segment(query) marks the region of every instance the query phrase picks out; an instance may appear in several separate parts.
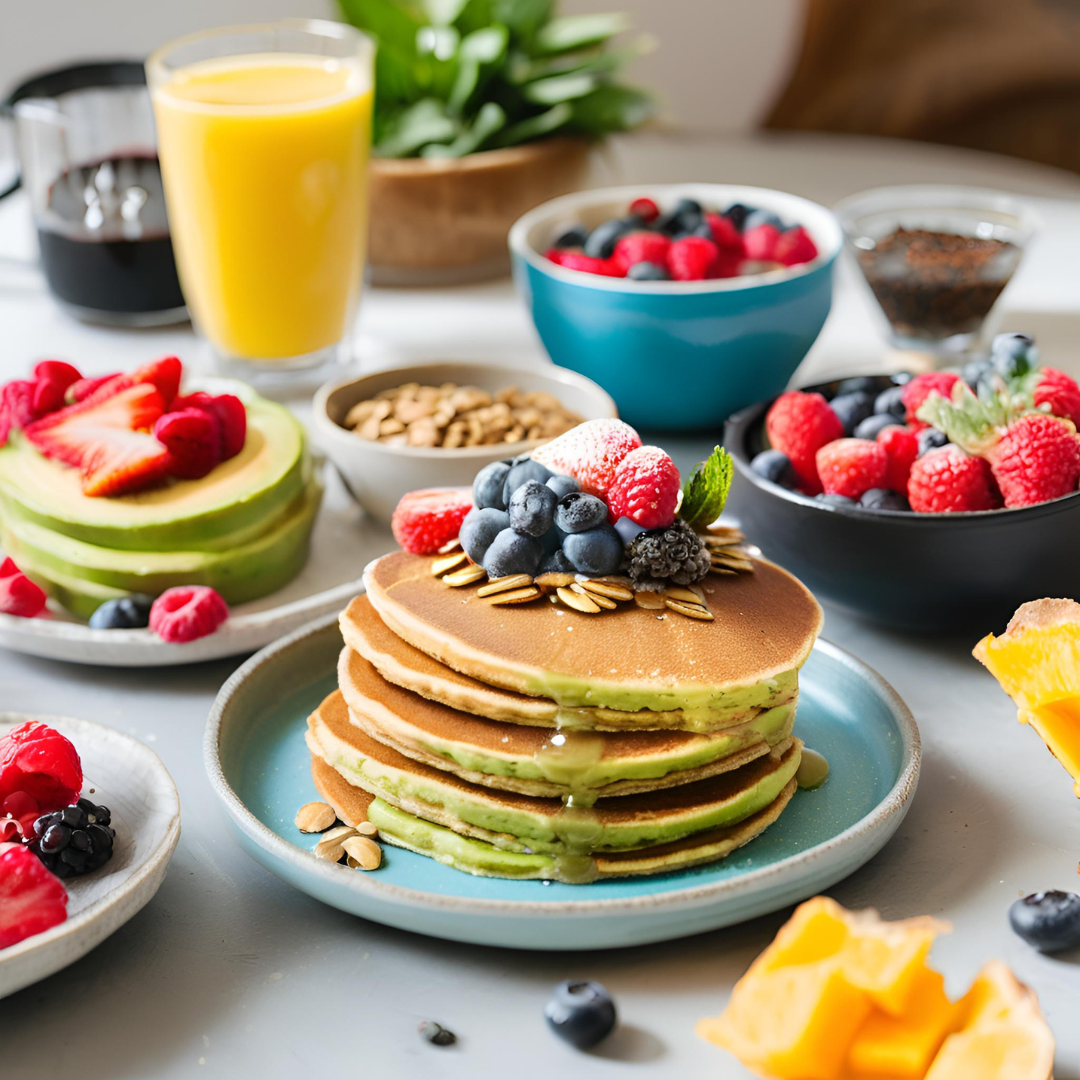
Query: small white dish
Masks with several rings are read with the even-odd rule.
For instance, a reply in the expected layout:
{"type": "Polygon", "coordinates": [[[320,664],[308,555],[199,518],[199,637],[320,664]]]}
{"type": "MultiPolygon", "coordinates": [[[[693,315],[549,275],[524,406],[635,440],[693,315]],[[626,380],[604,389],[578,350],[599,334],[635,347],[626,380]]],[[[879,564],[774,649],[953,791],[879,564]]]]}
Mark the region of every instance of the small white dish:
{"type": "Polygon", "coordinates": [[[549,393],[584,420],[618,416],[614,401],[599,385],[584,377],[555,366],[524,368],[464,362],[435,362],[387,370],[322,386],[314,400],[313,438],[336,466],[355,500],[374,518],[388,523],[401,496],[410,491],[442,487],[470,487],[477,472],[487,464],[524,453],[539,445],[538,440],[485,446],[450,449],[390,446],[358,437],[342,425],[351,407],[386,390],[412,382],[435,386],[448,382],[495,392],[513,386],[523,390],[549,393]]]}
{"type": "Polygon", "coordinates": [[[85,777],[83,794],[110,809],[116,834],[113,857],[102,869],[83,878],[64,882],[69,894],[68,917],[64,923],[0,950],[0,999],[57,972],[84,956],[140,911],[153,898],[161,883],[180,836],[180,808],[176,787],[156,753],[128,735],[85,720],[0,712],[0,733],[29,720],[44,722],[70,738],[80,755],[85,777]]]}

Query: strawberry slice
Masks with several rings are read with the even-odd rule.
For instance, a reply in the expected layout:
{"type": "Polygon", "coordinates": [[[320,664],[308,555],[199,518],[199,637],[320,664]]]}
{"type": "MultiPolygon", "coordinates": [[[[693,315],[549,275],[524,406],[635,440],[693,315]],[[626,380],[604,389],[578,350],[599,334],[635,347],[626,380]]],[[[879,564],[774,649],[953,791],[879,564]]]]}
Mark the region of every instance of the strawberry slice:
{"type": "Polygon", "coordinates": [[[121,374],[104,381],[88,396],[80,400],[103,400],[138,384],[152,384],[159,392],[163,400],[163,408],[169,408],[178,393],[182,375],[182,364],[178,357],[168,356],[147,364],[128,374],[121,374]]]}
{"type": "Polygon", "coordinates": [[[0,446],[5,445],[11,431],[21,429],[35,419],[34,407],[35,384],[27,380],[14,380],[0,387],[0,446]]]}
{"type": "Polygon", "coordinates": [[[65,392],[65,403],[69,405],[83,401],[102,386],[121,377],[122,373],[112,373],[103,376],[83,378],[71,384],[65,392]]]}
{"type": "Polygon", "coordinates": [[[67,892],[60,880],[50,873],[29,848],[17,843],[0,844],[0,949],[11,946],[29,937],[43,932],[65,921],[67,917],[67,892]]]}
{"type": "Polygon", "coordinates": [[[165,409],[163,397],[153,382],[142,381],[115,393],[106,385],[80,403],[68,407],[25,427],[25,435],[45,456],[82,469],[82,492],[89,496],[119,495],[147,487],[164,479],[168,472],[170,457],[168,449],[146,430],[154,425],[165,409]]]}

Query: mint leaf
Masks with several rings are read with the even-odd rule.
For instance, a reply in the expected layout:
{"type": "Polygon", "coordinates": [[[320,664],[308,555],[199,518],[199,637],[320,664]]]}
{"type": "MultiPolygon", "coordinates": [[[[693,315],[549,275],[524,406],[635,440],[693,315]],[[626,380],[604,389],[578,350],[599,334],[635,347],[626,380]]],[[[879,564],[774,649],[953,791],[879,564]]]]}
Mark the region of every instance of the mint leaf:
{"type": "Polygon", "coordinates": [[[730,454],[718,445],[706,460],[695,465],[683,487],[683,499],[679,517],[696,529],[703,529],[719,517],[726,503],[733,477],[733,463],[730,454]]]}

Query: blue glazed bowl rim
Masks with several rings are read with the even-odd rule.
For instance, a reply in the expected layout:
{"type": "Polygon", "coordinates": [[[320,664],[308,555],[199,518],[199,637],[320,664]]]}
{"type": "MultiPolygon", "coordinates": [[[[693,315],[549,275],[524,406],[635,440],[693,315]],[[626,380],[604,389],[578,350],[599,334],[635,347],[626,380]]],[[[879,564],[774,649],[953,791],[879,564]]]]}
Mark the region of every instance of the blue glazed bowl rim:
{"type": "Polygon", "coordinates": [[[812,273],[832,265],[843,247],[844,237],[839,221],[829,209],[800,196],[778,190],[744,185],[701,183],[621,186],[580,191],[545,202],[519,218],[511,228],[508,238],[511,253],[539,272],[564,283],[627,295],[656,294],[673,297],[768,288],[812,273]],[[758,274],[697,282],[643,281],[607,277],[564,268],[546,259],[529,239],[535,229],[560,217],[608,203],[621,204],[625,208],[632,200],[646,196],[664,205],[681,197],[690,197],[719,206],[742,201],[780,214],[807,227],[820,252],[812,262],[758,274]]]}

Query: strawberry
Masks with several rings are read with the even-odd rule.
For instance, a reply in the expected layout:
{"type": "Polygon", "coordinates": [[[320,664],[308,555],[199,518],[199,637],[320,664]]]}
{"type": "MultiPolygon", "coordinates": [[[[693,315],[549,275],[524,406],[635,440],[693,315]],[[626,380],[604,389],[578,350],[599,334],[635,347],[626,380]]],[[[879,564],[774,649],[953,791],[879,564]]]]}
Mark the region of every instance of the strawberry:
{"type": "Polygon", "coordinates": [[[706,279],[719,254],[719,249],[714,242],[703,237],[689,236],[675,241],[671,244],[668,255],[667,267],[673,280],[682,281],[697,281],[706,279]]]}
{"type": "Polygon", "coordinates": [[[35,384],[27,380],[13,380],[0,388],[0,446],[5,445],[12,430],[21,430],[35,419],[34,406],[35,384]]]}
{"type": "Polygon", "coordinates": [[[153,431],[154,437],[168,449],[170,456],[168,471],[170,475],[183,479],[199,479],[207,475],[221,460],[221,435],[219,422],[211,411],[199,408],[186,408],[164,414],[156,421],[153,431]]]}
{"type": "Polygon", "coordinates": [[[902,494],[906,492],[911,467],[919,453],[919,442],[917,433],[909,428],[896,425],[888,425],[877,434],[877,442],[885,449],[888,460],[884,487],[902,494]]]}
{"type": "Polygon", "coordinates": [[[128,374],[121,374],[102,382],[90,396],[99,399],[115,395],[133,386],[146,383],[153,384],[160,393],[163,403],[163,409],[168,408],[177,396],[182,375],[182,363],[176,356],[168,356],[147,364],[128,374]]]}
{"type": "Polygon", "coordinates": [[[642,445],[640,437],[634,429],[624,422],[616,419],[596,419],[578,425],[557,438],[533,451],[532,457],[554,472],[575,477],[583,491],[604,499],[613,481],[617,467],[628,454],[642,445]]]}
{"type": "Polygon", "coordinates": [[[102,386],[116,379],[120,378],[122,373],[112,373],[103,376],[83,378],[71,384],[65,392],[65,403],[70,405],[83,401],[102,386]]]}
{"type": "Polygon", "coordinates": [[[855,438],[840,438],[820,447],[816,454],[816,468],[825,492],[857,500],[869,489],[884,487],[888,468],[888,455],[881,443],[855,438]]]}
{"type": "Polygon", "coordinates": [[[233,457],[242,450],[246,440],[246,410],[240,398],[230,394],[212,395],[202,392],[198,392],[174,399],[171,411],[193,408],[204,410],[216,419],[220,438],[220,460],[224,461],[233,457]]]}
{"type": "Polygon", "coordinates": [[[782,232],[776,240],[772,258],[785,266],[792,266],[807,263],[816,258],[818,254],[817,246],[803,226],[797,226],[782,232]]]}
{"type": "Polygon", "coordinates": [[[38,363],[34,369],[34,414],[37,419],[64,406],[67,388],[81,379],[81,373],[72,365],[62,361],[46,360],[38,363]]]}
{"type": "Polygon", "coordinates": [[[459,535],[461,524],[473,504],[471,489],[440,488],[409,492],[400,500],[392,516],[391,526],[395,539],[404,550],[420,555],[434,554],[442,546],[459,535]]]}
{"type": "Polygon", "coordinates": [[[625,271],[621,263],[612,258],[606,259],[593,258],[573,249],[554,249],[546,253],[547,257],[564,268],[581,272],[611,277],[625,277],[625,271]]]}
{"type": "Polygon", "coordinates": [[[34,796],[24,791],[14,791],[0,802],[0,843],[15,840],[30,839],[34,837],[33,824],[41,814],[40,804],[34,796]]]}
{"type": "Polygon", "coordinates": [[[626,517],[646,529],[665,528],[674,521],[681,484],[679,472],[669,455],[656,446],[641,446],[629,452],[616,468],[607,496],[610,523],[614,524],[619,518],[626,517]]]}
{"type": "Polygon", "coordinates": [[[661,233],[649,232],[633,232],[625,235],[618,240],[612,258],[618,261],[627,268],[641,262],[649,262],[662,267],[666,266],[671,242],[670,238],[661,233]]]}
{"type": "Polygon", "coordinates": [[[48,596],[39,586],[16,568],[13,562],[9,557],[0,568],[0,613],[29,618],[37,617],[45,608],[48,596]]]}
{"type": "Polygon", "coordinates": [[[181,586],[168,589],[155,600],[151,608],[149,619],[149,628],[165,641],[176,643],[189,642],[213,633],[230,616],[226,601],[212,588],[205,586],[181,586]]]}
{"type": "Polygon", "coordinates": [[[28,721],[4,733],[0,740],[0,806],[8,806],[7,799],[16,792],[23,792],[35,799],[41,813],[51,812],[76,801],[83,786],[83,776],[80,758],[70,740],[46,724],[28,721]]]}
{"type": "Polygon", "coordinates": [[[918,411],[932,394],[936,393],[946,400],[950,400],[953,388],[959,379],[958,374],[947,372],[926,372],[916,376],[903,386],[901,393],[901,399],[905,407],[905,417],[908,423],[920,428],[926,425],[917,416],[918,411]]]}
{"type": "Polygon", "coordinates": [[[46,869],[39,859],[23,844],[0,844],[0,950],[13,945],[29,937],[41,933],[65,921],[67,917],[67,893],[62,883],[46,869]]]}
{"type": "Polygon", "coordinates": [[[777,256],[778,243],[781,235],[780,231],[774,226],[766,223],[752,227],[743,234],[743,240],[745,256],[747,260],[773,262],[778,261],[777,256]]]}
{"type": "Polygon", "coordinates": [[[821,394],[790,391],[778,397],[770,408],[766,418],[766,429],[771,446],[785,454],[791,462],[805,492],[812,495],[820,494],[823,490],[816,463],[817,450],[831,441],[842,438],[844,433],[842,423],[821,394]]]}
{"type": "Polygon", "coordinates": [[[929,451],[913,463],[910,473],[907,492],[912,511],[923,513],[966,512],[998,509],[1002,503],[988,463],[982,458],[965,454],[958,446],[946,445],[929,451]]]}
{"type": "Polygon", "coordinates": [[[1010,426],[995,445],[985,454],[1007,507],[1021,507],[1045,502],[1076,491],[1080,480],[1080,440],[1072,423],[1047,415],[1032,414],[1021,417],[1010,426]]]}
{"type": "Polygon", "coordinates": [[[1070,420],[1080,428],[1080,388],[1074,380],[1059,370],[1048,367],[1042,367],[1039,372],[1040,380],[1033,390],[1033,401],[1036,406],[1046,408],[1053,415],[1070,420]]]}
{"type": "Polygon", "coordinates": [[[651,223],[657,219],[660,215],[660,211],[658,206],[655,201],[647,197],[641,197],[632,201],[629,208],[630,213],[640,218],[647,224],[651,223]]]}
{"type": "Polygon", "coordinates": [[[44,455],[82,470],[82,491],[89,496],[117,495],[141,489],[161,481],[168,474],[170,451],[145,430],[154,425],[165,409],[162,395],[151,381],[137,382],[115,393],[108,384],[80,403],[67,407],[28,426],[24,434],[44,455]]]}
{"type": "Polygon", "coordinates": [[[705,219],[710,228],[714,242],[722,253],[729,253],[738,258],[742,258],[744,254],[744,243],[742,235],[731,219],[715,212],[710,212],[705,214],[705,219]]]}

